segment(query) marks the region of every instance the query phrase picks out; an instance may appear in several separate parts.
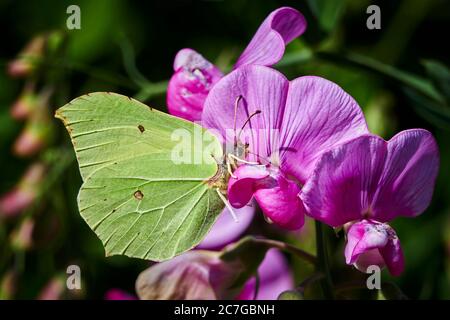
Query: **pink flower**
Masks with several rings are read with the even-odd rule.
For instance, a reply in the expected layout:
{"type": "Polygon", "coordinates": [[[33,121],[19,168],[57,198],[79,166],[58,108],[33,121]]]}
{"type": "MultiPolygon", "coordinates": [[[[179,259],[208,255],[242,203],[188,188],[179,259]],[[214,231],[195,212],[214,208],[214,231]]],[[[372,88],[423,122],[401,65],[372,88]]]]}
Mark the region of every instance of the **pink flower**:
{"type": "Polygon", "coordinates": [[[297,183],[288,179],[276,168],[264,166],[260,166],[242,165],[233,173],[235,177],[230,177],[228,188],[228,198],[231,205],[236,208],[240,208],[248,203],[253,195],[266,216],[276,223],[281,227],[292,230],[302,227],[304,223],[304,207],[298,196],[301,189],[297,183]]]}
{"type": "Polygon", "coordinates": [[[346,263],[350,265],[353,264],[359,271],[366,272],[368,267],[375,264],[381,268],[387,265],[389,270],[392,275],[397,276],[403,272],[404,266],[404,259],[399,240],[393,228],[385,223],[381,223],[373,220],[365,220],[365,219],[352,224],[349,228],[347,234],[347,244],[345,250],[346,263]]]}
{"type": "Polygon", "coordinates": [[[17,77],[17,78],[30,76],[34,72],[44,53],[46,42],[46,35],[38,35],[31,40],[22,51],[17,58],[10,62],[7,69],[8,74],[12,77],[17,77]]]}
{"type": "Polygon", "coordinates": [[[14,154],[20,157],[29,157],[34,155],[41,151],[47,144],[50,138],[50,134],[52,126],[46,110],[36,110],[35,114],[34,114],[28,119],[26,124],[24,128],[14,143],[13,148],[14,154]]]}
{"type": "Polygon", "coordinates": [[[59,300],[62,298],[66,288],[66,284],[63,277],[59,276],[55,276],[46,284],[39,294],[37,298],[37,300],[59,300]]]}
{"type": "Polygon", "coordinates": [[[220,252],[216,252],[199,250],[194,250],[183,254],[165,262],[158,263],[144,271],[140,274],[136,282],[136,291],[140,299],[147,300],[210,300],[227,298],[229,294],[228,286],[236,276],[236,270],[230,265],[223,262],[219,257],[220,252]]]}
{"type": "MultiPolygon", "coordinates": [[[[240,266],[224,262],[219,257],[220,252],[193,250],[167,261],[159,263],[142,272],[136,282],[136,291],[141,299],[150,300],[157,299],[206,300],[225,299],[252,300],[255,296],[255,278],[249,279],[240,292],[231,287],[240,271],[240,266]]],[[[293,288],[293,279],[284,256],[277,249],[270,249],[258,269],[260,281],[257,299],[276,299],[280,293],[293,288]]]]}
{"type": "MultiPolygon", "coordinates": [[[[222,72],[215,66],[192,49],[182,49],[176,56],[174,63],[174,74],[169,83],[167,95],[167,101],[169,113],[192,121],[201,120],[204,102],[213,85],[223,77],[222,72]]],[[[281,59],[284,52],[285,45],[303,33],[306,28],[306,21],[301,13],[292,8],[284,7],[274,11],[267,17],[258,30],[252,40],[236,63],[235,68],[251,64],[257,64],[269,66],[275,64],[281,59]]],[[[238,211],[239,220],[238,224],[231,220],[225,209],[218,221],[199,247],[206,248],[219,248],[232,241],[244,231],[250,223],[255,209],[244,205],[238,211]]]]}
{"type": "Polygon", "coordinates": [[[169,82],[167,93],[167,103],[169,112],[174,115],[188,120],[193,121],[201,119],[203,104],[211,88],[223,75],[219,69],[196,52],[194,50],[185,48],[179,51],[174,62],[174,73],[169,82]]]}
{"type": "Polygon", "coordinates": [[[18,120],[22,120],[28,118],[38,106],[39,102],[39,97],[34,93],[32,89],[26,87],[23,92],[16,101],[15,101],[10,110],[11,115],[14,119],[18,120]]]}
{"type": "MultiPolygon", "coordinates": [[[[222,72],[215,66],[204,58],[197,52],[191,49],[182,49],[177,53],[174,63],[174,74],[170,80],[167,93],[167,103],[169,111],[172,114],[192,121],[200,120],[204,102],[213,85],[223,76],[222,72]]],[[[236,63],[235,68],[250,64],[269,66],[276,64],[282,58],[286,44],[302,34],[306,28],[306,21],[302,14],[293,8],[283,7],[272,12],[264,21],[245,50],[241,55],[236,63]]]]}
{"type": "Polygon", "coordinates": [[[430,203],[439,166],[438,148],[434,139],[428,131],[420,129],[402,131],[387,142],[375,135],[365,135],[343,144],[323,154],[310,178],[302,189],[301,197],[310,216],[334,227],[354,222],[348,230],[348,238],[346,250],[346,260],[348,264],[354,264],[362,270],[367,264],[386,265],[393,275],[399,275],[403,270],[403,259],[400,243],[393,229],[386,224],[397,216],[413,217],[422,213],[430,203]]]}
{"type": "Polygon", "coordinates": [[[8,217],[16,216],[31,205],[38,195],[41,184],[45,176],[45,166],[41,163],[35,163],[29,167],[15,188],[0,197],[0,215],[8,217]]]}
{"type": "Polygon", "coordinates": [[[230,178],[228,186],[228,198],[232,206],[239,208],[247,204],[254,196],[266,216],[275,223],[286,229],[299,229],[304,223],[304,206],[298,195],[314,167],[321,154],[330,148],[368,132],[365,120],[360,108],[353,98],[335,84],[323,78],[308,76],[289,81],[280,73],[268,67],[249,65],[237,69],[220,80],[209,93],[205,103],[202,118],[202,125],[216,133],[232,150],[236,140],[238,147],[245,149],[243,157],[254,164],[237,161],[238,167],[230,178]],[[236,115],[233,109],[237,100],[236,115]]]}

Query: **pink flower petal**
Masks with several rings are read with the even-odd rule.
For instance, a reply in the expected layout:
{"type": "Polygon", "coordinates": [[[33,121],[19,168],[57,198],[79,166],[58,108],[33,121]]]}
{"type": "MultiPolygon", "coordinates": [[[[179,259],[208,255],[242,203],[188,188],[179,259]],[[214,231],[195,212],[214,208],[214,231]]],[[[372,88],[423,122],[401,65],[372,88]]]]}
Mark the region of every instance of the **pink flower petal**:
{"type": "Polygon", "coordinates": [[[332,147],[368,132],[363,113],[355,101],[337,85],[327,80],[317,77],[301,77],[289,83],[283,75],[272,69],[260,66],[247,66],[238,69],[226,76],[214,86],[206,100],[202,120],[205,127],[219,130],[225,141],[234,141],[234,127],[240,129],[250,115],[258,110],[262,111],[252,118],[244,131],[244,135],[248,139],[242,139],[241,143],[249,142],[250,159],[277,164],[281,163],[281,170],[286,174],[295,176],[298,180],[304,183],[314,167],[316,162],[322,153],[332,147]],[[234,107],[235,101],[241,95],[243,98],[237,109],[235,126],[234,107]]]}
{"type": "Polygon", "coordinates": [[[376,265],[381,268],[386,265],[392,275],[397,276],[403,272],[404,268],[404,260],[402,250],[400,246],[400,242],[394,230],[389,225],[372,220],[362,220],[351,225],[347,234],[347,242],[345,250],[346,264],[354,264],[357,269],[363,272],[367,272],[367,268],[372,265],[376,265]]]}
{"type": "Polygon", "coordinates": [[[273,184],[265,184],[258,187],[254,195],[265,216],[280,227],[290,230],[295,230],[301,228],[304,223],[304,217],[305,209],[298,195],[300,191],[300,187],[295,182],[287,180],[282,176],[280,175],[273,179],[273,184]]]}
{"type": "Polygon", "coordinates": [[[386,152],[386,142],[380,138],[372,135],[365,135],[343,144],[323,154],[310,178],[304,186],[300,195],[310,216],[334,227],[338,227],[348,222],[361,219],[364,213],[369,210],[384,163],[386,152]]]}
{"type": "Polygon", "coordinates": [[[284,112],[283,122],[281,128],[281,150],[280,154],[283,171],[292,175],[304,183],[311,173],[317,160],[324,151],[343,142],[357,137],[368,132],[367,126],[362,111],[354,99],[335,83],[319,77],[311,76],[304,76],[290,82],[289,91],[284,112]]]}
{"type": "Polygon", "coordinates": [[[289,7],[283,7],[272,12],[264,21],[245,50],[241,55],[236,64],[235,68],[250,64],[270,66],[277,63],[283,56],[286,44],[302,34],[305,30],[307,25],[304,16],[298,11],[289,7]]]}
{"type": "Polygon", "coordinates": [[[145,270],[141,273],[136,281],[136,291],[140,299],[145,300],[209,300],[222,299],[228,295],[229,284],[233,282],[236,275],[236,269],[222,261],[219,257],[220,252],[197,250],[192,250],[169,260],[156,264],[145,270]]]}
{"type": "Polygon", "coordinates": [[[202,123],[204,127],[218,130],[225,141],[234,142],[234,128],[240,129],[253,113],[260,111],[260,113],[254,116],[245,127],[246,131],[244,135],[249,143],[249,149],[252,154],[257,154],[256,159],[265,159],[271,156],[272,144],[276,147],[279,136],[278,130],[281,126],[289,83],[287,79],[280,73],[270,68],[259,66],[245,66],[234,71],[223,78],[212,89],[205,102],[202,118],[202,123]],[[239,96],[243,97],[242,101],[238,104],[235,123],[234,106],[239,96]]]}
{"type": "Polygon", "coordinates": [[[220,249],[235,240],[242,235],[252,222],[255,212],[255,205],[250,204],[239,209],[235,209],[235,212],[238,218],[238,222],[235,222],[232,217],[227,208],[224,209],[210,231],[200,244],[196,248],[209,249],[220,249]]]}
{"type": "Polygon", "coordinates": [[[400,240],[395,236],[394,238],[389,241],[385,247],[380,249],[380,252],[390,272],[394,276],[399,276],[404,270],[404,257],[402,249],[400,244],[400,240]]]}
{"type": "Polygon", "coordinates": [[[241,208],[247,205],[251,199],[255,190],[255,183],[259,180],[261,180],[269,176],[269,171],[263,166],[243,165],[236,169],[233,174],[237,178],[230,177],[228,184],[228,199],[231,205],[235,208],[241,208]]]}
{"type": "Polygon", "coordinates": [[[398,216],[407,216],[412,217],[421,214],[428,206],[432,197],[435,182],[439,167],[439,153],[437,145],[431,133],[422,129],[414,129],[401,132],[391,139],[388,143],[388,150],[386,162],[379,184],[378,191],[374,199],[372,208],[373,212],[372,218],[382,222],[389,221],[398,216]]]}
{"type": "Polygon", "coordinates": [[[352,225],[347,232],[347,244],[345,250],[346,264],[354,264],[361,255],[366,252],[383,247],[387,244],[389,235],[385,227],[381,224],[376,224],[366,220],[362,220],[352,225]]]}
{"type": "Polygon", "coordinates": [[[177,53],[174,63],[174,68],[175,72],[169,82],[167,94],[167,103],[170,114],[192,121],[200,120],[204,102],[211,88],[223,75],[218,68],[208,61],[195,51],[191,49],[182,49],[177,53]]]}

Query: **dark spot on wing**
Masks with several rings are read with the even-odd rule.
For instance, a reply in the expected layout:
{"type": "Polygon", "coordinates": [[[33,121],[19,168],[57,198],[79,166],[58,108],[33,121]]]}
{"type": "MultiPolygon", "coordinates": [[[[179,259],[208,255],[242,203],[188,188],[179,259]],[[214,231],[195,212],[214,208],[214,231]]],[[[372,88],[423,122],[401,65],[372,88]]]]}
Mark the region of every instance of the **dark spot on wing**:
{"type": "Polygon", "coordinates": [[[140,125],[138,125],[138,128],[141,133],[143,133],[145,130],[144,126],[140,125]]]}
{"type": "Polygon", "coordinates": [[[142,192],[139,190],[138,190],[134,193],[134,197],[139,200],[142,200],[144,196],[142,192]]]}

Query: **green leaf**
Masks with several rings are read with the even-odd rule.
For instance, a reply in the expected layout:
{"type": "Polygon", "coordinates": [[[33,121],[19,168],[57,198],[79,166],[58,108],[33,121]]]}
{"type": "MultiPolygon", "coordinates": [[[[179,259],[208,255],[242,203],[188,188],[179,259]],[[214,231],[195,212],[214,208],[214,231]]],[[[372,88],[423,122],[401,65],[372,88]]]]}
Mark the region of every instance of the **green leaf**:
{"type": "Polygon", "coordinates": [[[342,0],[340,1],[318,0],[308,0],[308,4],[312,12],[318,20],[321,28],[325,31],[328,32],[332,31],[337,24],[345,8],[346,1],[342,0]]]}
{"type": "Polygon", "coordinates": [[[403,88],[406,95],[412,102],[413,107],[418,114],[425,119],[434,125],[442,129],[446,130],[450,130],[450,109],[444,105],[436,103],[435,101],[428,98],[408,88],[403,88]]]}
{"type": "Polygon", "coordinates": [[[278,297],[278,300],[303,300],[303,296],[297,291],[293,290],[283,291],[278,297]]]}
{"type": "Polygon", "coordinates": [[[446,98],[448,104],[450,100],[450,72],[448,68],[442,63],[438,61],[432,60],[425,60],[423,63],[429,76],[433,81],[435,85],[443,94],[446,98]]]}
{"type": "Polygon", "coordinates": [[[225,262],[234,265],[236,270],[239,270],[239,275],[231,287],[232,288],[239,288],[243,286],[248,279],[256,274],[259,266],[263,260],[267,251],[272,247],[263,241],[259,241],[259,239],[249,236],[247,236],[236,243],[228,247],[226,247],[220,257],[225,262]]]}
{"type": "Polygon", "coordinates": [[[427,79],[418,76],[398,69],[390,65],[381,62],[372,58],[352,52],[347,52],[343,56],[325,52],[317,53],[318,57],[323,59],[341,63],[346,63],[367,69],[388,77],[398,82],[403,85],[408,87],[440,103],[444,102],[444,97],[435,88],[432,82],[427,79]]]}
{"type": "Polygon", "coordinates": [[[210,141],[206,149],[194,139],[187,140],[186,145],[194,160],[202,157],[208,150],[207,156],[221,157],[222,149],[218,140],[204,129],[197,125],[152,109],[137,101],[121,95],[108,93],[93,93],[77,98],[56,111],[56,117],[63,121],[71,137],[78,161],[83,182],[78,197],[78,203],[80,214],[102,241],[107,255],[123,254],[128,256],[159,261],[171,258],[196,246],[208,232],[223,208],[223,204],[211,179],[216,175],[218,168],[216,161],[189,162],[178,164],[172,159],[172,151],[181,143],[172,139],[175,130],[181,130],[193,138],[198,129],[205,141],[210,141]]]}

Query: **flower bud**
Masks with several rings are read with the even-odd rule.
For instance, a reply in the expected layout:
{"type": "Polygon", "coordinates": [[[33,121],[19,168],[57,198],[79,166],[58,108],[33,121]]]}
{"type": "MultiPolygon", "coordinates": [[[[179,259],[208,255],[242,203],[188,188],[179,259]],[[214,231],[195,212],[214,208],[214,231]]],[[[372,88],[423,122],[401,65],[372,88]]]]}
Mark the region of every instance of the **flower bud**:
{"type": "Polygon", "coordinates": [[[57,300],[61,299],[66,287],[65,278],[64,280],[63,276],[58,275],[51,279],[40,292],[37,298],[39,300],[57,300]]]}
{"type": "Polygon", "coordinates": [[[36,163],[29,167],[28,169],[14,189],[0,197],[0,215],[7,217],[16,216],[31,205],[38,195],[40,186],[45,176],[45,166],[40,163],[36,163]]]}
{"type": "Polygon", "coordinates": [[[169,82],[167,94],[167,103],[169,112],[173,115],[192,121],[200,121],[204,102],[211,88],[223,75],[219,69],[194,50],[190,49],[182,49],[177,53],[174,63],[174,70],[175,72],[169,82]]]}
{"type": "Polygon", "coordinates": [[[29,249],[32,245],[32,240],[35,223],[35,221],[30,218],[25,218],[22,222],[18,228],[12,232],[11,237],[11,245],[15,248],[21,250],[25,250],[29,249]]]}
{"type": "Polygon", "coordinates": [[[18,57],[9,63],[7,73],[12,77],[25,77],[31,75],[34,71],[39,63],[44,53],[46,40],[46,35],[38,35],[31,40],[18,56],[18,57]]]}
{"type": "Polygon", "coordinates": [[[25,89],[19,97],[14,103],[11,107],[10,112],[12,117],[17,120],[22,120],[28,118],[33,112],[37,107],[39,103],[39,99],[33,90],[29,88],[25,88],[25,89]]]}
{"type": "Polygon", "coordinates": [[[136,282],[136,291],[140,299],[147,300],[166,300],[170,299],[179,300],[200,300],[223,299],[228,297],[226,290],[236,275],[236,270],[228,263],[226,263],[219,258],[220,252],[194,250],[176,257],[168,261],[162,262],[155,265],[142,272],[139,276],[136,282]]]}
{"type": "Polygon", "coordinates": [[[16,292],[17,288],[17,275],[15,270],[13,269],[6,271],[3,275],[3,277],[0,282],[0,300],[7,300],[12,299],[16,292]]]}
{"type": "Polygon", "coordinates": [[[13,153],[20,157],[27,157],[32,156],[36,154],[45,147],[50,137],[51,123],[48,115],[45,110],[42,108],[36,111],[33,115],[27,122],[23,130],[18,137],[15,142],[13,146],[13,153]]]}

